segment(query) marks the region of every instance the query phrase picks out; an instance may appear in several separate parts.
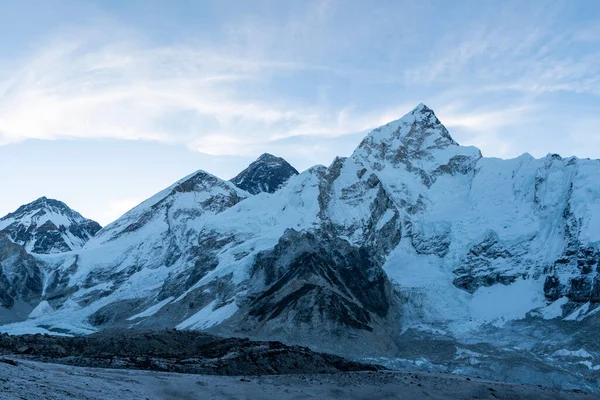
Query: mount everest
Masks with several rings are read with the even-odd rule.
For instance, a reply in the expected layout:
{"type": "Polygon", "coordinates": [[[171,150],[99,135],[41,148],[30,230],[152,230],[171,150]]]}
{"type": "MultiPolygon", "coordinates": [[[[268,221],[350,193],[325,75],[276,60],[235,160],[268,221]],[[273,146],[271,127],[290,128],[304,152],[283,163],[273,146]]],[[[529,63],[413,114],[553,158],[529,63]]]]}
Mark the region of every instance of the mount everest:
{"type": "Polygon", "coordinates": [[[266,153],[262,155],[247,168],[231,180],[236,186],[252,194],[257,194],[263,192],[273,193],[282,187],[289,178],[293,176],[298,175],[298,171],[282,158],[266,153]]]}
{"type": "Polygon", "coordinates": [[[335,159],[330,166],[315,166],[299,174],[285,160],[266,154],[229,182],[201,170],[185,177],[102,228],[56,201],[42,198],[0,219],[0,332],[19,333],[86,334],[113,327],[193,329],[254,338],[281,340],[322,350],[381,360],[385,363],[424,365],[428,368],[473,369],[498,375],[497,360],[502,360],[502,376],[536,382],[550,374],[562,386],[584,379],[591,386],[599,384],[600,346],[593,340],[600,302],[600,185],[600,161],[550,155],[538,160],[527,154],[511,160],[485,158],[477,148],[457,145],[431,109],[421,104],[407,115],[369,133],[350,157],[335,159]]]}

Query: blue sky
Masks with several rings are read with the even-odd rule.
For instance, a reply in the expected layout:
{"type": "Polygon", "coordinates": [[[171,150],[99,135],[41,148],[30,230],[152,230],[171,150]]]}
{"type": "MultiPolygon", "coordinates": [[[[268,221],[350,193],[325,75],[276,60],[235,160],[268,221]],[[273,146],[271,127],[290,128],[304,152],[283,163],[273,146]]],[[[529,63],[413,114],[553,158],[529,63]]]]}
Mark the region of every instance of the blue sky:
{"type": "Polygon", "coordinates": [[[0,0],[0,188],[0,215],[43,195],[60,199],[85,215],[106,224],[140,201],[194,170],[203,169],[227,179],[265,151],[285,157],[300,170],[319,163],[328,165],[336,155],[349,155],[367,130],[398,118],[422,101],[433,109],[459,143],[478,146],[486,156],[509,158],[528,152],[539,158],[549,153],[600,159],[600,2],[595,0],[547,1],[439,1],[267,0],[88,1],[84,0],[18,1],[0,0]]]}

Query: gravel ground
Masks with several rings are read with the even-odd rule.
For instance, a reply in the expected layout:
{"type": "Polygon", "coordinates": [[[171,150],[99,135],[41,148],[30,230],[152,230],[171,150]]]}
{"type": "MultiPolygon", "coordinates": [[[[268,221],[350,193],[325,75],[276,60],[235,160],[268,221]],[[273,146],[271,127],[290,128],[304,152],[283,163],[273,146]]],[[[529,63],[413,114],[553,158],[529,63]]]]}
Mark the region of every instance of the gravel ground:
{"type": "Polygon", "coordinates": [[[236,377],[226,376],[181,374],[162,372],[91,368],[46,363],[5,356],[0,363],[0,399],[54,400],[119,399],[179,400],[194,399],[225,399],[229,400],[246,399],[276,400],[301,399],[362,399],[366,400],[387,399],[533,399],[537,400],[578,399],[600,399],[598,395],[523,385],[514,385],[444,374],[384,372],[351,372],[311,375],[272,375],[236,377]]]}

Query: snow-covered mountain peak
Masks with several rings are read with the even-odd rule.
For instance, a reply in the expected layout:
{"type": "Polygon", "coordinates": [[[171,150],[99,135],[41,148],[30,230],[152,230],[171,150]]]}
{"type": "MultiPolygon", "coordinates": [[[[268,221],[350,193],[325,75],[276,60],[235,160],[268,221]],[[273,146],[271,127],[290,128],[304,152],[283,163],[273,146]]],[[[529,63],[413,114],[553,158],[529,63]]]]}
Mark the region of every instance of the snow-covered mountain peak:
{"type": "Polygon", "coordinates": [[[29,251],[35,253],[57,253],[79,249],[102,227],[94,221],[85,218],[62,202],[57,200],[42,197],[34,201],[20,207],[15,211],[0,219],[0,231],[4,232],[12,241],[23,246],[29,251]]]}
{"type": "Polygon", "coordinates": [[[140,204],[100,231],[87,247],[93,247],[118,238],[131,232],[141,236],[143,231],[151,235],[161,235],[166,232],[170,232],[173,227],[183,227],[185,221],[194,220],[205,214],[217,214],[231,207],[249,196],[245,191],[239,189],[233,184],[204,171],[199,170],[178,181],[140,204]]]}
{"type": "MultiPolygon", "coordinates": [[[[457,173],[463,175],[473,170],[478,160],[482,158],[480,150],[474,147],[458,145],[453,139],[446,128],[431,109],[423,104],[418,106],[398,120],[389,123],[370,132],[350,158],[359,170],[365,166],[379,172],[379,178],[387,182],[391,185],[397,185],[399,174],[406,175],[406,179],[422,183],[429,187],[440,175],[449,174],[453,175],[457,173]],[[381,171],[385,170],[389,171],[389,177],[381,171]]],[[[403,181],[403,185],[408,185],[407,181],[403,181]]]]}
{"type": "Polygon", "coordinates": [[[230,181],[236,186],[252,194],[257,194],[263,192],[273,193],[286,183],[292,176],[298,175],[298,171],[288,163],[285,159],[266,153],[265,153],[252,163],[243,171],[230,181]]]}
{"type": "Polygon", "coordinates": [[[276,162],[281,163],[281,161],[285,161],[283,158],[275,156],[269,153],[264,153],[255,161],[266,162],[276,162]]]}
{"type": "Polygon", "coordinates": [[[361,148],[365,145],[379,145],[394,148],[405,147],[414,150],[441,149],[450,146],[458,146],[458,143],[453,140],[445,126],[438,119],[433,110],[421,103],[411,111],[399,119],[373,130],[362,143],[361,148]]]}
{"type": "Polygon", "coordinates": [[[44,196],[37,199],[30,203],[21,206],[14,212],[9,214],[1,219],[5,219],[13,217],[20,217],[26,215],[30,215],[34,219],[43,218],[43,215],[51,216],[53,214],[69,214],[77,218],[78,216],[64,203],[60,201],[48,198],[44,196]]]}

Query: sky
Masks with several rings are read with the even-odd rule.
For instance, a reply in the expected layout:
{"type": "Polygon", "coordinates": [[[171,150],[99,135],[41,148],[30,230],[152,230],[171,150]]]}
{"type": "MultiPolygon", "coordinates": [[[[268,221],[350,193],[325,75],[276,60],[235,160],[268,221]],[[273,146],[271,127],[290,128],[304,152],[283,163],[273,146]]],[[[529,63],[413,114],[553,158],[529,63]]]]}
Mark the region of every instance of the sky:
{"type": "Polygon", "coordinates": [[[199,168],[229,180],[265,151],[285,158],[301,171],[315,164],[328,165],[336,155],[348,156],[369,130],[401,117],[421,102],[433,109],[458,143],[478,146],[486,157],[512,158],[526,152],[540,158],[549,153],[600,159],[600,0],[541,1],[447,0],[235,0],[94,0],[0,0],[0,216],[42,196],[59,199],[84,215],[106,225],[143,200],[199,168]]]}

